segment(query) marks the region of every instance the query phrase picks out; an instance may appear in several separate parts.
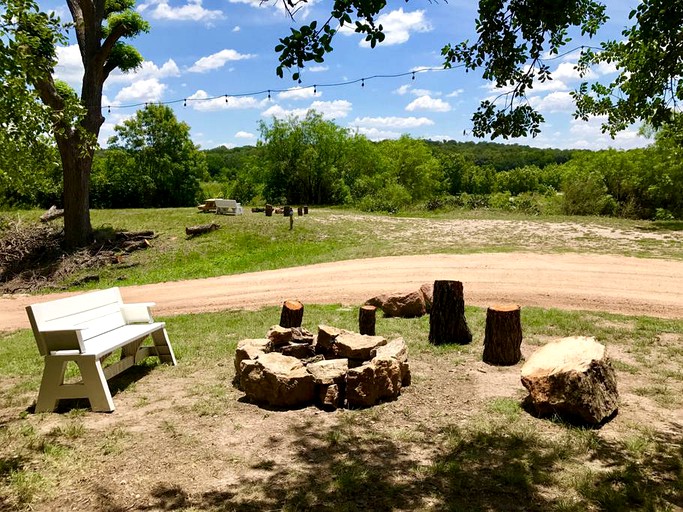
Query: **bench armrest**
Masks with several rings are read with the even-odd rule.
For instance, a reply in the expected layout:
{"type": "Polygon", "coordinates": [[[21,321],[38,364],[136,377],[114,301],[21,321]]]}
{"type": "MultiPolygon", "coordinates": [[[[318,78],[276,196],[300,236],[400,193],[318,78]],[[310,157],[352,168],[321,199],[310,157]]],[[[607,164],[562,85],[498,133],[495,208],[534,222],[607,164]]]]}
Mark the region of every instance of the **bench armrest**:
{"type": "Polygon", "coordinates": [[[154,302],[150,302],[146,303],[141,303],[121,304],[121,312],[126,323],[126,324],[141,323],[151,323],[154,321],[152,316],[151,309],[155,304],[154,302]]]}
{"type": "Polygon", "coordinates": [[[84,349],[81,332],[85,329],[75,327],[71,328],[68,328],[64,326],[41,329],[40,333],[50,353],[56,350],[76,350],[82,352],[84,349]]]}

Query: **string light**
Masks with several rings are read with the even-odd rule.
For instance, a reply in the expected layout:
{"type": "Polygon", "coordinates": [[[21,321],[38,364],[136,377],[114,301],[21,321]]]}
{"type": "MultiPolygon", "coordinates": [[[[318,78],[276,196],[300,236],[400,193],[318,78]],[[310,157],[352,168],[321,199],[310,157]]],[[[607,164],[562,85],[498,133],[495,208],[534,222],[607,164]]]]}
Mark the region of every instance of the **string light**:
{"type": "MultiPolygon", "coordinates": [[[[446,68],[426,68],[399,73],[391,74],[382,74],[374,75],[353,80],[323,84],[313,84],[314,94],[317,94],[318,87],[333,88],[348,86],[354,84],[361,83],[361,87],[365,88],[365,80],[376,79],[395,79],[410,76],[415,79],[415,73],[430,72],[447,71],[463,67],[463,65],[446,68]]],[[[203,98],[192,98],[192,101],[199,102],[209,101],[224,98],[227,104],[229,97],[236,98],[258,96],[256,95],[267,93],[268,100],[272,100],[272,94],[275,93],[287,92],[291,88],[283,88],[279,89],[268,89],[243,93],[227,94],[203,98]]],[[[165,105],[176,104],[182,102],[184,107],[187,107],[187,98],[166,101],[154,102],[144,102],[120,105],[113,105],[114,109],[136,108],[142,106],[146,107],[150,104],[165,105]]],[[[110,104],[107,108],[108,113],[111,113],[112,106],[110,104]]],[[[298,84],[303,83],[299,77],[298,84]]]]}

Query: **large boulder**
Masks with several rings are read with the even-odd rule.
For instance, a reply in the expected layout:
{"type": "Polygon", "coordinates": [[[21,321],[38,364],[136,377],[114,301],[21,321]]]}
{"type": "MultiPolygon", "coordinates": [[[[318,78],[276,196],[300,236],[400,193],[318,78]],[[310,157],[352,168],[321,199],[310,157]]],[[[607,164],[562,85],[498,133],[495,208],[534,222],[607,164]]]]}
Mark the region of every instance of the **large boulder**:
{"type": "Polygon", "coordinates": [[[394,399],[399,396],[401,388],[401,372],[400,363],[394,358],[380,359],[375,358],[370,362],[355,368],[348,369],[346,380],[346,400],[348,408],[359,408],[372,406],[380,402],[394,399]]]}
{"type": "Polygon", "coordinates": [[[316,342],[316,352],[324,354],[330,352],[337,337],[346,331],[334,327],[320,324],[318,327],[318,332],[316,342]]]}
{"type": "Polygon", "coordinates": [[[540,416],[555,414],[570,420],[590,424],[599,424],[616,412],[618,405],[618,396],[615,372],[606,353],[604,346],[591,337],[571,337],[549,343],[534,353],[523,366],[521,372],[521,382],[529,392],[528,401],[540,416]]]}
{"type": "Polygon", "coordinates": [[[433,301],[433,290],[434,286],[433,283],[426,283],[420,286],[419,292],[422,294],[425,304],[426,312],[430,314],[433,301]]]}
{"type": "Polygon", "coordinates": [[[315,395],[315,385],[313,377],[307,370],[302,362],[295,358],[274,352],[261,355],[256,360],[242,360],[240,367],[240,387],[250,399],[258,403],[264,403],[276,407],[293,407],[307,405],[313,402],[315,395]]]}
{"type": "Polygon", "coordinates": [[[369,299],[366,304],[372,305],[382,310],[385,316],[390,317],[410,318],[424,316],[427,311],[424,295],[420,291],[416,291],[406,294],[383,294],[369,299]]]}

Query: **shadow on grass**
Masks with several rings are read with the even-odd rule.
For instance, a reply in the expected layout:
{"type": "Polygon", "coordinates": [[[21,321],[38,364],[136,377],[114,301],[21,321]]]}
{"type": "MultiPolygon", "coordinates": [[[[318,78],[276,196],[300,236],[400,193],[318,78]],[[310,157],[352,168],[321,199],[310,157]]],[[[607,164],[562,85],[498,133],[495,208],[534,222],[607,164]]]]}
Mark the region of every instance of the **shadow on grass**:
{"type": "Polygon", "coordinates": [[[345,511],[435,510],[444,511],[511,510],[524,511],[572,510],[662,510],[681,506],[683,457],[680,435],[660,435],[646,454],[636,453],[620,441],[597,440],[586,452],[554,438],[539,436],[534,429],[484,429],[478,432],[452,426],[447,431],[421,432],[419,441],[394,441],[386,433],[369,425],[335,426],[321,430],[309,423],[296,428],[297,444],[282,446],[276,437],[270,439],[272,453],[284,450],[292,455],[286,464],[268,459],[253,462],[247,474],[237,474],[231,469],[215,478],[236,482],[208,492],[197,493],[172,483],[158,483],[148,498],[148,510],[175,510],[192,509],[212,511],[286,510],[345,511]],[[598,470],[593,472],[584,468],[587,456],[598,470]],[[577,468],[583,469],[580,477],[568,478],[568,474],[577,468]]]}

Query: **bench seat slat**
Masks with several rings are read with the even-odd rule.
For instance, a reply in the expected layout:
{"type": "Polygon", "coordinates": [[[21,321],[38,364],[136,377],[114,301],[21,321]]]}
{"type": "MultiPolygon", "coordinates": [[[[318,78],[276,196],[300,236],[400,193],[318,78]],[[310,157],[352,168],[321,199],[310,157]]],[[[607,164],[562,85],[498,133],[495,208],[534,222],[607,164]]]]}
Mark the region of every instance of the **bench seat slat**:
{"type": "Polygon", "coordinates": [[[164,328],[165,322],[155,322],[147,324],[136,324],[126,325],[112,331],[107,332],[95,337],[84,341],[85,349],[85,354],[91,354],[98,358],[106,354],[124,346],[131,342],[146,336],[157,330],[164,328]]]}

